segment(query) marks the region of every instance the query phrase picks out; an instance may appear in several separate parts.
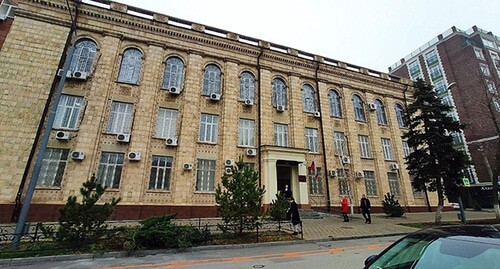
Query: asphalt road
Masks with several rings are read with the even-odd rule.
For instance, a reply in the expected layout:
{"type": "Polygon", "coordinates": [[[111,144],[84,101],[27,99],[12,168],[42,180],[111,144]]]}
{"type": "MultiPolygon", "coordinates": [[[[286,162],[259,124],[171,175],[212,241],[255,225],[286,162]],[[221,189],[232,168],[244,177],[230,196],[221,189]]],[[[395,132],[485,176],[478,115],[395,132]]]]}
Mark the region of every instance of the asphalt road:
{"type": "Polygon", "coordinates": [[[207,268],[211,269],[232,268],[270,268],[274,269],[309,268],[337,268],[341,269],[362,268],[365,260],[369,255],[378,253],[401,236],[383,237],[312,243],[298,243],[283,245],[266,245],[245,247],[237,246],[227,249],[214,248],[201,250],[196,248],[191,251],[175,253],[152,255],[141,257],[86,259],[56,262],[39,262],[15,266],[5,267],[3,268],[34,268],[38,269],[51,268],[55,269],[82,268],[121,269],[144,268],[207,268]]]}

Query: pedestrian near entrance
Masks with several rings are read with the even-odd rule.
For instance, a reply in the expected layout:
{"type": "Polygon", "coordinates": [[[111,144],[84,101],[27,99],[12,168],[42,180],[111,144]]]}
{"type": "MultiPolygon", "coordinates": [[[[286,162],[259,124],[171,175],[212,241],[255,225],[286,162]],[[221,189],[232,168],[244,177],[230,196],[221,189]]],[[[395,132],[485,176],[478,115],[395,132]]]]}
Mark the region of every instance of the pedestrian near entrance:
{"type": "Polygon", "coordinates": [[[286,212],[290,215],[293,228],[293,234],[295,235],[299,233],[299,225],[301,222],[300,216],[299,215],[298,206],[293,197],[291,196],[289,199],[290,205],[288,211],[286,212]]]}
{"type": "Polygon", "coordinates": [[[347,196],[346,198],[345,195],[341,201],[342,215],[344,219],[343,221],[345,222],[349,222],[348,212],[349,212],[347,196]]]}
{"type": "Polygon", "coordinates": [[[292,191],[290,190],[288,185],[285,185],[285,189],[284,192],[285,198],[290,199],[288,198],[292,197],[292,191]]]}
{"type": "Polygon", "coordinates": [[[367,224],[371,224],[371,214],[370,216],[371,210],[371,205],[370,200],[365,196],[367,195],[363,194],[360,202],[360,206],[362,214],[365,220],[366,225],[367,224]]]}

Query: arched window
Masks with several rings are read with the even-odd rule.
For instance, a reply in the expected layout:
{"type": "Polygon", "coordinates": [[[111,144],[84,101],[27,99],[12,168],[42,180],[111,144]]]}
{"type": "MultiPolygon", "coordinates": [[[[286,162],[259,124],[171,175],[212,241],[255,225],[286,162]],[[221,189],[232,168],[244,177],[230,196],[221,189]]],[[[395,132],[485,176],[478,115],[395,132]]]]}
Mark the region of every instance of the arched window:
{"type": "Polygon", "coordinates": [[[138,83],[141,70],[142,62],[142,58],[143,54],[139,49],[131,48],[124,51],[118,77],[118,82],[137,84],[138,83]]]}
{"type": "Polygon", "coordinates": [[[207,65],[204,72],[204,76],[203,87],[202,95],[206,96],[210,96],[212,94],[220,94],[221,92],[221,71],[219,67],[213,64],[209,64],[211,65],[207,65]]]}
{"type": "Polygon", "coordinates": [[[170,89],[175,88],[180,91],[182,88],[183,79],[184,71],[184,64],[182,60],[178,57],[173,56],[168,58],[165,64],[165,68],[163,78],[162,88],[170,90],[170,89]]]}
{"type": "Polygon", "coordinates": [[[383,125],[387,125],[387,121],[384,104],[380,100],[376,99],[374,103],[375,103],[376,107],[376,111],[377,119],[378,124],[383,125]]]}
{"type": "Polygon", "coordinates": [[[96,53],[97,47],[96,43],[89,39],[81,39],[76,42],[74,51],[69,69],[74,72],[77,71],[90,73],[92,68],[96,53]]]}
{"type": "Polygon", "coordinates": [[[405,115],[404,115],[405,113],[403,108],[400,104],[396,104],[395,106],[395,110],[398,123],[399,127],[401,128],[405,128],[406,126],[405,115]]]}
{"type": "Polygon", "coordinates": [[[254,102],[255,88],[255,79],[253,75],[249,72],[243,72],[240,77],[240,95],[239,99],[244,101],[248,99],[254,102]]]}
{"type": "Polygon", "coordinates": [[[284,81],[281,79],[277,78],[273,80],[273,88],[272,97],[273,107],[278,107],[276,106],[281,105],[285,107],[287,106],[287,98],[286,85],[284,81]]]}
{"type": "Polygon", "coordinates": [[[310,112],[312,113],[316,111],[315,100],[314,96],[314,92],[313,87],[307,84],[304,84],[302,88],[302,93],[303,111],[306,112],[310,112]]]}
{"type": "Polygon", "coordinates": [[[360,121],[366,121],[366,118],[364,108],[364,104],[362,100],[359,96],[355,94],[352,98],[353,103],[355,120],[360,121]]]}
{"type": "Polygon", "coordinates": [[[329,93],[330,111],[330,115],[336,117],[342,117],[341,104],[340,100],[340,96],[337,91],[333,90],[330,90],[329,93]]]}

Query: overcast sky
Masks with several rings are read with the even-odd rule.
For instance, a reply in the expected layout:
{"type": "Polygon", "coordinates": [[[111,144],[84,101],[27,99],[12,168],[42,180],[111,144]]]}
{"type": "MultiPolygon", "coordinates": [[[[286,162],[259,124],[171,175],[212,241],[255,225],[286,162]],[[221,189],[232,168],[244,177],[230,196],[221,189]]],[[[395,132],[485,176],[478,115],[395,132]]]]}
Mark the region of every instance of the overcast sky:
{"type": "Polygon", "coordinates": [[[387,68],[430,40],[453,26],[465,31],[475,25],[500,37],[500,0],[326,0],[253,0],[249,1],[223,0],[116,0],[119,2],[179,18],[211,26],[311,53],[380,71],[387,72],[387,68]]]}

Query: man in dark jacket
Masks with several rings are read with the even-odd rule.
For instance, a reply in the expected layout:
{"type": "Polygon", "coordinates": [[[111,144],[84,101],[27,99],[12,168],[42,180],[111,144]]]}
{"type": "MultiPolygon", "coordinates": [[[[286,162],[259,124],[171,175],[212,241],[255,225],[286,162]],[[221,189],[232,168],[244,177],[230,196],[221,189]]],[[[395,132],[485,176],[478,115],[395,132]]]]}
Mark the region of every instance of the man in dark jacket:
{"type": "Polygon", "coordinates": [[[301,222],[298,209],[298,206],[293,197],[289,197],[290,206],[287,213],[291,216],[291,220],[293,227],[293,234],[295,235],[299,233],[299,225],[301,222]]]}
{"type": "Polygon", "coordinates": [[[360,202],[360,206],[362,213],[362,214],[365,219],[365,223],[370,224],[371,222],[371,215],[370,217],[371,207],[370,200],[367,198],[366,198],[365,194],[363,194],[360,202]]]}

